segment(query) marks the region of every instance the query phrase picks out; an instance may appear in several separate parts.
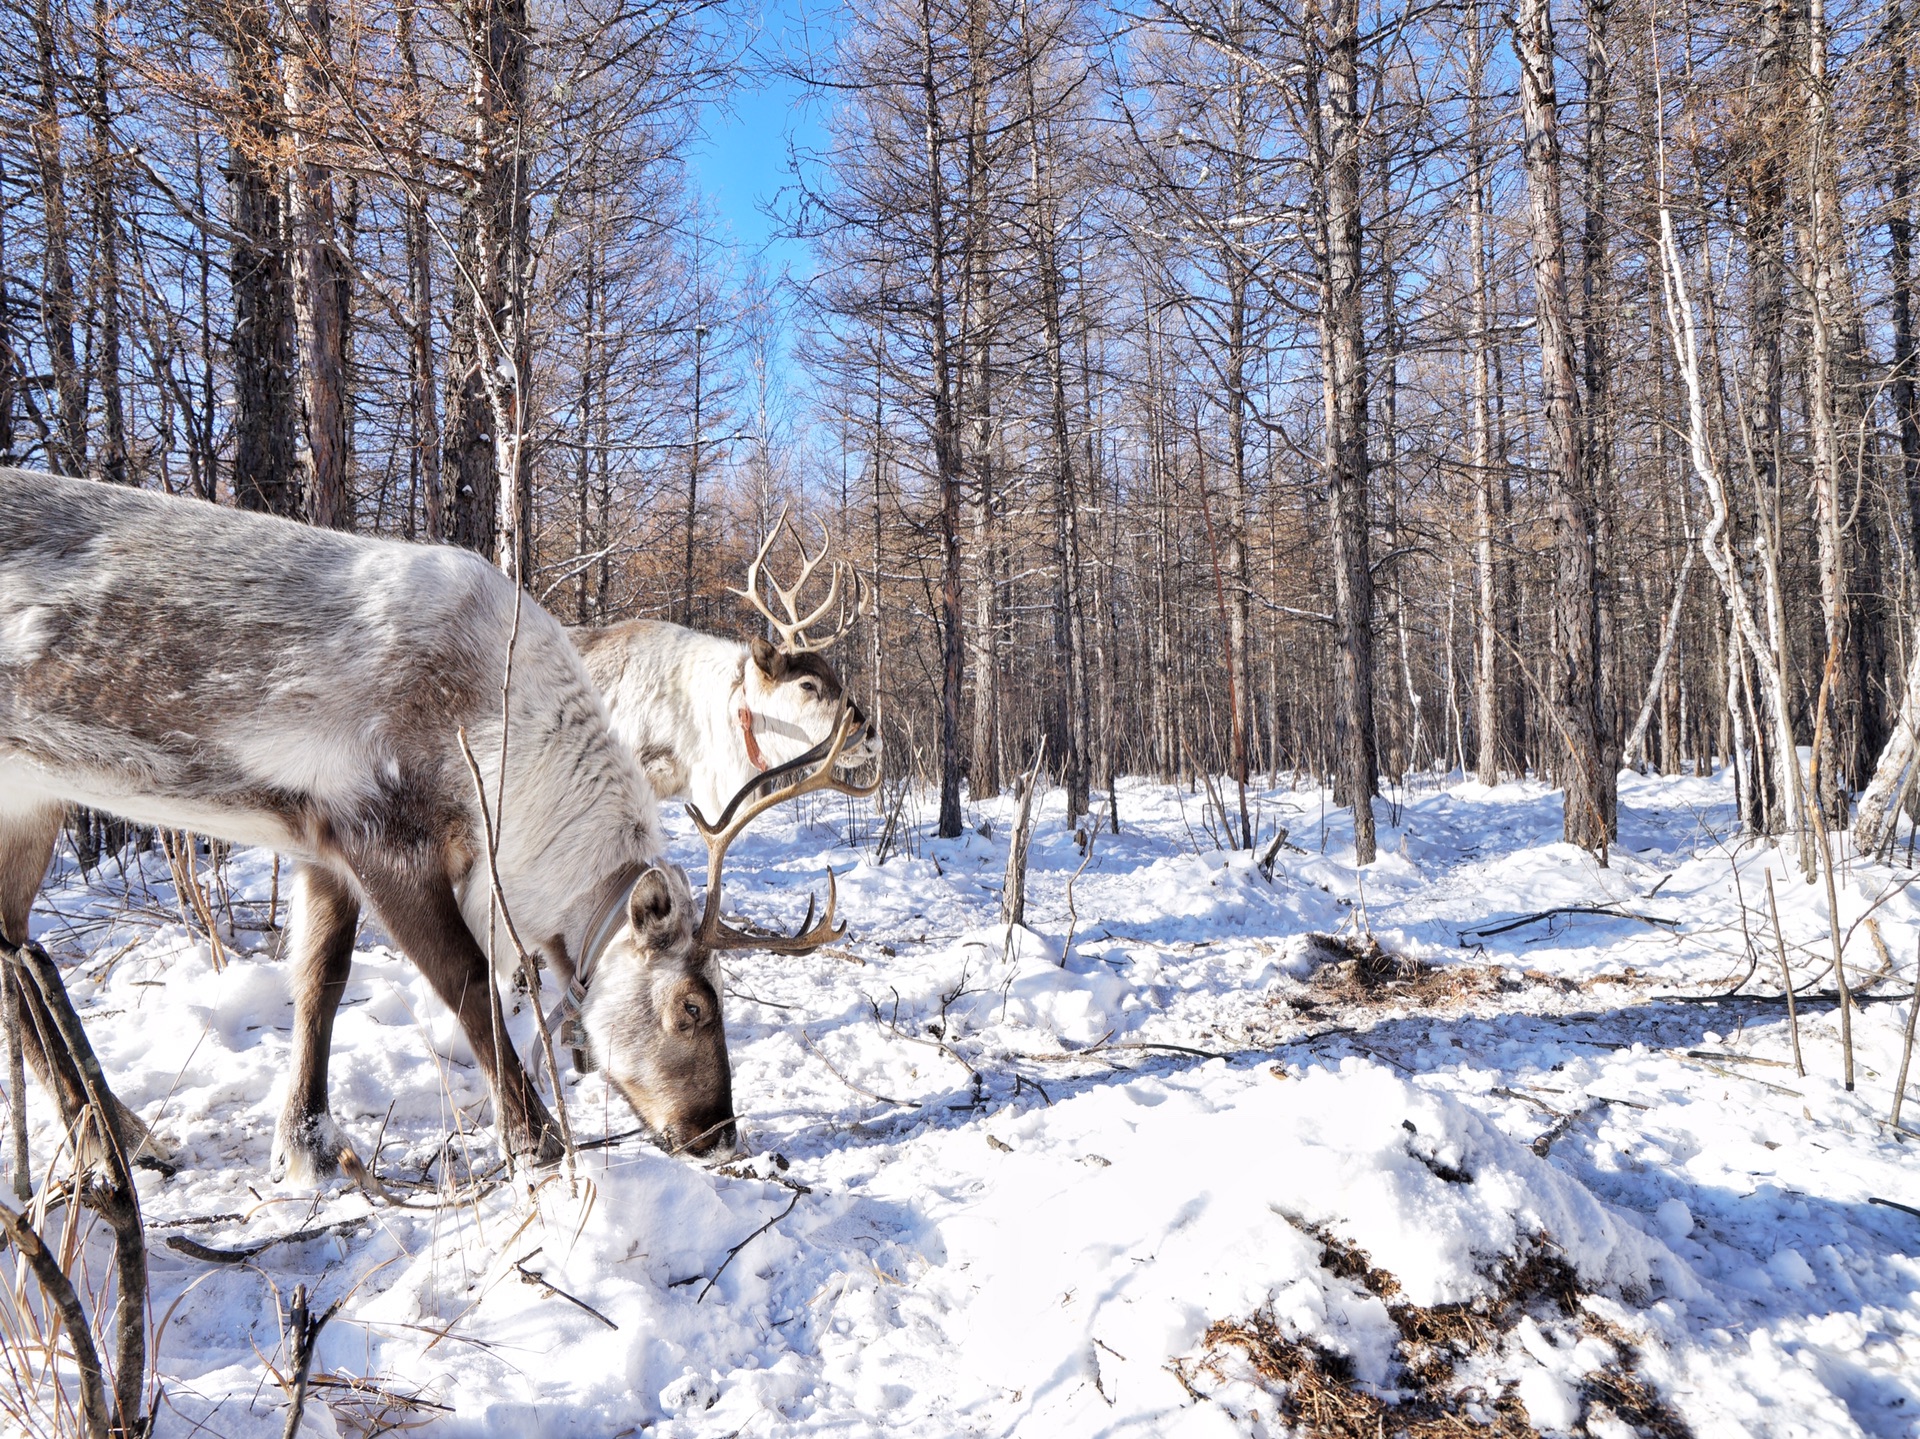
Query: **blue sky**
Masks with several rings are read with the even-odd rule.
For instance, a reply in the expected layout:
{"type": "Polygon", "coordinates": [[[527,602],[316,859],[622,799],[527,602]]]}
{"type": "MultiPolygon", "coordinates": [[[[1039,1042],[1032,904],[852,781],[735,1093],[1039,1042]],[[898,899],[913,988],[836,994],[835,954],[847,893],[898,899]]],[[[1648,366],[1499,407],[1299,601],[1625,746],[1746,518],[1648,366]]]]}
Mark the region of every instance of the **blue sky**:
{"type": "MultiPolygon", "coordinates": [[[[696,179],[746,257],[764,251],[769,272],[777,274],[784,268],[804,275],[807,261],[806,246],[777,238],[778,223],[763,211],[792,180],[787,167],[789,138],[797,138],[803,149],[819,143],[818,107],[805,105],[803,88],[788,79],[760,73],[750,73],[725,105],[707,105],[703,120],[705,139],[694,151],[696,179]]],[[[760,49],[773,51],[796,32],[809,7],[804,0],[768,0],[759,14],[760,49]]]]}

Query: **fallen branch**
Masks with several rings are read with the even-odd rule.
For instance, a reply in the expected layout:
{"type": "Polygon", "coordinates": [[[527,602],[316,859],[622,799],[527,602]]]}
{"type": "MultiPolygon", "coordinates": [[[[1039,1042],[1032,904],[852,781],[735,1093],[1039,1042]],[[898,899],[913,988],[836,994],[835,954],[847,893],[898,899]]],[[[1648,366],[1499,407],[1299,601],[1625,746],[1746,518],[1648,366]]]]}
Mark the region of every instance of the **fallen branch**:
{"type": "MultiPolygon", "coordinates": [[[[1117,1051],[1158,1051],[1176,1053],[1207,1059],[1231,1060],[1235,1055],[1175,1044],[1149,1041],[1103,1042],[1081,1049],[1052,1054],[1009,1051],[1008,1058],[1046,1062],[1066,1062],[1117,1051]]],[[[1345,1031],[1327,1031],[1332,1033],[1345,1031]]]]}
{"type": "Polygon", "coordinates": [[[525,1268],[525,1263],[541,1252],[542,1246],[513,1262],[513,1267],[524,1282],[563,1299],[581,1309],[605,1325],[611,1330],[618,1331],[618,1325],[600,1311],[573,1295],[553,1284],[542,1275],[525,1268]]]}
{"type": "Polygon", "coordinates": [[[1872,1204],[1897,1210],[1920,1219],[1920,1209],[1906,1204],[1875,1196],[1870,1196],[1868,1202],[1872,1204]]]}
{"type": "Polygon", "coordinates": [[[1551,908],[1488,927],[1463,929],[1458,934],[1463,943],[1469,937],[1481,939],[1498,935],[1561,915],[1584,915],[1632,920],[1652,926],[1673,929],[1679,927],[1679,920],[1646,915],[1607,906],[1576,905],[1551,908]]]}
{"type": "Polygon", "coordinates": [[[1597,1100],[1579,1109],[1563,1114],[1551,1127],[1533,1140],[1529,1146],[1535,1155],[1544,1159],[1548,1156],[1552,1145],[1575,1125],[1604,1106],[1606,1101],[1597,1100]]]}
{"type": "Polygon", "coordinates": [[[854,1092],[880,1103],[915,1109],[922,1107],[918,1101],[896,1099],[876,1093],[854,1083],[838,1070],[827,1056],[802,1028],[799,1032],[804,1045],[826,1066],[833,1075],[854,1092]]]}
{"type": "Polygon", "coordinates": [[[786,1208],[730,1249],[724,1259],[696,1298],[696,1303],[702,1302],[734,1259],[755,1239],[769,1230],[790,1214],[804,1191],[795,1190],[786,1208]]]}
{"type": "Polygon", "coordinates": [[[183,1235],[168,1235],[165,1241],[167,1247],[176,1252],[207,1263],[224,1264],[242,1263],[279,1244],[304,1242],[333,1235],[351,1233],[373,1221],[371,1214],[272,1236],[252,1244],[232,1249],[218,1248],[202,1244],[183,1235]]]}

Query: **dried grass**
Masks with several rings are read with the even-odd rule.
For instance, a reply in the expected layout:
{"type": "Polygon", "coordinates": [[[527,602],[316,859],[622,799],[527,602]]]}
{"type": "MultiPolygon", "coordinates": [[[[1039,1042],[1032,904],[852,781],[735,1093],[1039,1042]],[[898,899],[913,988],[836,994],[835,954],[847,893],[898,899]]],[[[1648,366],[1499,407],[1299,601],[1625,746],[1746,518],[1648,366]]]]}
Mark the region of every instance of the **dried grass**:
{"type": "Polygon", "coordinates": [[[1580,1314],[1585,1328],[1606,1337],[1621,1354],[1621,1365],[1589,1375],[1580,1389],[1591,1416],[1610,1415],[1657,1439],[1692,1439],[1688,1427],[1634,1371],[1638,1353],[1625,1333],[1580,1312],[1578,1276],[1566,1262],[1539,1243],[1498,1273],[1492,1293],[1470,1303],[1421,1306],[1402,1301],[1399,1281],[1360,1250],[1319,1229],[1306,1228],[1322,1245],[1320,1261],[1327,1272],[1356,1284],[1382,1300],[1400,1335],[1401,1391],[1390,1399],[1357,1387],[1348,1359],[1311,1341],[1288,1337],[1265,1309],[1244,1320],[1216,1321],[1204,1335],[1202,1368],[1222,1379],[1227,1354],[1238,1355],[1279,1401],[1282,1417],[1311,1439],[1439,1439],[1470,1434],[1495,1439],[1539,1439],[1539,1433],[1511,1384],[1496,1396],[1454,1386],[1454,1371],[1460,1360],[1497,1349],[1527,1314],[1566,1321],[1580,1314]]]}
{"type": "Polygon", "coordinates": [[[1499,967],[1480,965],[1434,965],[1389,951],[1371,934],[1354,939],[1315,932],[1304,939],[1319,961],[1308,983],[1318,997],[1341,1004],[1378,1005],[1396,1003],[1433,1008],[1446,1008],[1514,986],[1516,982],[1499,967]]]}

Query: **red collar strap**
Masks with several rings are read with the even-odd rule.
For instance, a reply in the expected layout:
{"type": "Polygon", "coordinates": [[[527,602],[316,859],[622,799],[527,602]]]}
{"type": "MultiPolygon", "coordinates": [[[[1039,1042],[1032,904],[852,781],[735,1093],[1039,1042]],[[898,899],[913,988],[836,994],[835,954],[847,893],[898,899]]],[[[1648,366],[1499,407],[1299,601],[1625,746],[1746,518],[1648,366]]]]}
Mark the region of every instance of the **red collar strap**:
{"type": "Polygon", "coordinates": [[[769,764],[762,754],[755,734],[751,709],[743,702],[736,713],[745,744],[748,759],[758,771],[764,772],[769,768],[769,764]]]}

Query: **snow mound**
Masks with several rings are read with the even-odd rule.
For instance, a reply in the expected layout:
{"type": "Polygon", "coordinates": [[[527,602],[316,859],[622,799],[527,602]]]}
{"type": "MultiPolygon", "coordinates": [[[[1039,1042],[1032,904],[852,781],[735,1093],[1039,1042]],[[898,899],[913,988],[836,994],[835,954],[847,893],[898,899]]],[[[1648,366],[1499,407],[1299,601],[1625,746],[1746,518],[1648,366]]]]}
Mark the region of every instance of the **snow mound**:
{"type": "Polygon", "coordinates": [[[1197,1349],[1211,1321],[1269,1309],[1287,1330],[1349,1357],[1360,1380],[1385,1387],[1393,1376],[1395,1332],[1379,1300],[1327,1274],[1314,1228],[1358,1247],[1399,1280],[1407,1300],[1424,1306],[1489,1295],[1495,1272],[1542,1245],[1566,1261],[1589,1289],[1620,1296],[1643,1295],[1679,1265],[1671,1254],[1553,1167],[1456,1100],[1412,1086],[1378,1065],[1351,1060],[1282,1080],[1265,1070],[1186,1089],[1150,1077],[1081,1095],[996,1131],[1012,1148],[989,1195],[941,1226],[949,1277],[982,1274],[959,1345],[966,1365],[986,1385],[1008,1395],[1025,1420],[1065,1422],[1086,1403],[1109,1404],[1122,1428],[1171,1433],[1200,1420],[1169,1364],[1197,1349]]]}

